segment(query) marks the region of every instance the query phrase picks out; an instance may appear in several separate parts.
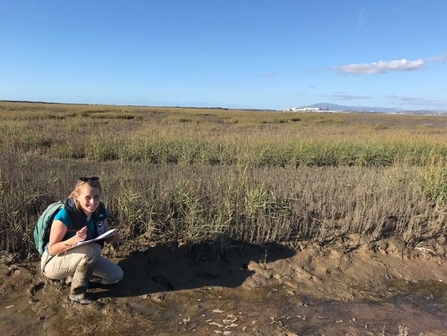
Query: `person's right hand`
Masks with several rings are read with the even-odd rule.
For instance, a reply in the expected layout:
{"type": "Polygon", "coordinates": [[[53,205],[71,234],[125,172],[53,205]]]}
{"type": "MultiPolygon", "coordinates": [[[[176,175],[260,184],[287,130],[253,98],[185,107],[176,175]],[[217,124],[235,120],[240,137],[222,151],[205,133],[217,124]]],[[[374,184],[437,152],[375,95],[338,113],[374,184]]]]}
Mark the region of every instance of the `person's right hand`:
{"type": "Polygon", "coordinates": [[[87,237],[87,228],[85,225],[84,227],[77,231],[75,236],[77,241],[76,242],[84,241],[87,237]]]}

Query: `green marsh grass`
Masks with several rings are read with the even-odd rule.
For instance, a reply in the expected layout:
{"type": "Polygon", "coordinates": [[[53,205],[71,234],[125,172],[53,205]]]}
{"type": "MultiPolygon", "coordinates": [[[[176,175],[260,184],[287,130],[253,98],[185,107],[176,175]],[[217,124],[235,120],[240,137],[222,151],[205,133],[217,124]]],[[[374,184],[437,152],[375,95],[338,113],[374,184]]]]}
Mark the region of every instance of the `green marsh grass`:
{"type": "Polygon", "coordinates": [[[191,244],[213,243],[223,250],[228,242],[263,243],[276,242],[296,244],[304,240],[315,240],[323,243],[357,233],[375,241],[390,235],[400,235],[408,245],[444,237],[446,196],[447,116],[408,116],[353,113],[342,114],[155,107],[106,106],[0,102],[0,249],[19,253],[24,257],[36,255],[32,240],[32,231],[38,216],[50,202],[67,197],[78,176],[101,175],[104,191],[104,200],[112,213],[111,224],[121,230],[125,240],[142,239],[154,242],[173,242],[191,244]]]}

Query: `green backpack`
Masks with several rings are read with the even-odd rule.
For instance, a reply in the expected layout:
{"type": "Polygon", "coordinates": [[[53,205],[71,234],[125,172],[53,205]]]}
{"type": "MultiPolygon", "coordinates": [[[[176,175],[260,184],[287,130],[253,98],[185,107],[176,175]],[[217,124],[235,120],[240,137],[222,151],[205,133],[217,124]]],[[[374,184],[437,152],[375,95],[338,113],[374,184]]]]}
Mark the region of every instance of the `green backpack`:
{"type": "Polygon", "coordinates": [[[45,247],[49,240],[49,236],[51,225],[55,216],[64,205],[65,201],[58,201],[49,205],[46,209],[40,216],[38,219],[34,229],[34,239],[35,245],[41,256],[45,249],[45,247]]]}

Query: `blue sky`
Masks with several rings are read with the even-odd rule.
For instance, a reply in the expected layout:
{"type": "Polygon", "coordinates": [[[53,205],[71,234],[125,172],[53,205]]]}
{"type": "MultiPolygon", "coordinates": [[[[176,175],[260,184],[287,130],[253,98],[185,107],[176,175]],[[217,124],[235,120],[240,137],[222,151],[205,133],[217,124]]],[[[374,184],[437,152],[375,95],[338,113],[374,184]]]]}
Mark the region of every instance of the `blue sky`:
{"type": "Polygon", "coordinates": [[[99,104],[170,106],[189,106],[275,109],[279,110],[323,102],[354,106],[398,107],[408,109],[447,109],[447,0],[189,0],[78,0],[74,1],[38,0],[0,0],[0,99],[99,104]]]}

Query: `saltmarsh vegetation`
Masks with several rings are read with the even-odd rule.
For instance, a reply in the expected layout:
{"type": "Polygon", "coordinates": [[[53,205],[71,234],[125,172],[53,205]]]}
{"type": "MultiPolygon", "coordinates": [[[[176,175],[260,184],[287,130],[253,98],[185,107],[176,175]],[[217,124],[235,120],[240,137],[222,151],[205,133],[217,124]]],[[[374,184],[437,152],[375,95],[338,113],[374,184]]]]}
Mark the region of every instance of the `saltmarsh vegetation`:
{"type": "Polygon", "coordinates": [[[99,175],[103,184],[105,201],[112,214],[111,223],[120,230],[125,240],[141,239],[157,243],[211,244],[221,251],[234,242],[263,244],[273,242],[296,244],[311,240],[324,244],[351,235],[361,235],[373,241],[392,235],[399,235],[407,245],[415,245],[430,239],[444,243],[447,194],[447,116],[419,116],[352,113],[346,114],[316,113],[290,113],[274,111],[57,104],[0,102],[0,251],[16,252],[25,258],[36,254],[32,239],[32,231],[38,216],[50,202],[66,198],[78,176],[99,175]]]}

